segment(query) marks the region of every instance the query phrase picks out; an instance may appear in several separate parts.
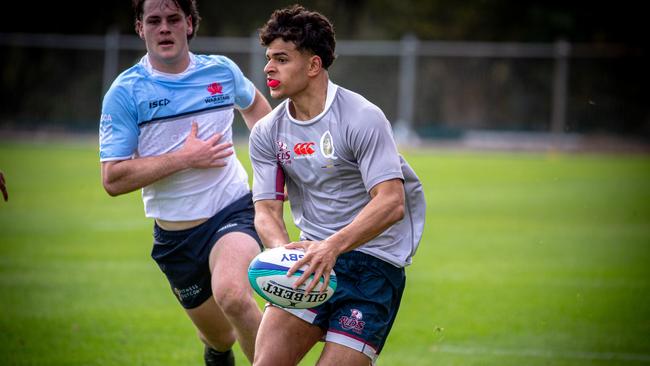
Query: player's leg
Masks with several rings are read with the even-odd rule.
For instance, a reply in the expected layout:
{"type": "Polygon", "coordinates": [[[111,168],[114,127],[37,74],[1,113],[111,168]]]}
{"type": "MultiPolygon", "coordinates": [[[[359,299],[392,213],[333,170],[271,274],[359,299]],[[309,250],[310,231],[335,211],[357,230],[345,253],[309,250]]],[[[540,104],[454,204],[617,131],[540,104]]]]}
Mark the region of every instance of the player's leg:
{"type": "Polygon", "coordinates": [[[303,320],[293,315],[282,309],[272,306],[268,306],[265,310],[257,336],[255,358],[254,366],[295,366],[304,356],[322,337],[324,333],[322,329],[303,320]]]}
{"type": "MultiPolygon", "coordinates": [[[[195,228],[179,231],[168,231],[161,228],[157,225],[154,226],[154,245],[152,249],[152,256],[166,276],[177,298],[198,330],[199,336],[205,345],[215,350],[214,352],[230,350],[235,341],[235,333],[228,320],[216,303],[212,296],[211,285],[211,274],[209,268],[209,249],[201,250],[205,248],[211,248],[213,243],[212,231],[217,229],[208,223],[195,228]]],[[[208,363],[206,358],[206,365],[233,365],[227,361],[229,354],[225,354],[226,362],[208,363]]],[[[211,353],[210,358],[214,358],[211,353]]]]}
{"type": "Polygon", "coordinates": [[[361,352],[345,346],[335,343],[327,342],[316,365],[319,366],[333,365],[342,366],[367,366],[371,365],[371,361],[368,356],[361,352]]]}
{"type": "Polygon", "coordinates": [[[192,309],[185,309],[188,315],[197,328],[199,336],[205,345],[204,357],[206,365],[234,365],[234,357],[231,349],[236,339],[234,330],[214,299],[210,297],[204,303],[197,307],[192,309]]]}
{"type": "Polygon", "coordinates": [[[262,317],[262,313],[254,299],[252,290],[248,281],[247,269],[251,261],[261,251],[258,242],[252,237],[246,233],[233,231],[226,234],[219,239],[210,254],[210,267],[212,274],[212,290],[214,299],[233,328],[242,349],[251,363],[253,359],[256,334],[262,317]]]}

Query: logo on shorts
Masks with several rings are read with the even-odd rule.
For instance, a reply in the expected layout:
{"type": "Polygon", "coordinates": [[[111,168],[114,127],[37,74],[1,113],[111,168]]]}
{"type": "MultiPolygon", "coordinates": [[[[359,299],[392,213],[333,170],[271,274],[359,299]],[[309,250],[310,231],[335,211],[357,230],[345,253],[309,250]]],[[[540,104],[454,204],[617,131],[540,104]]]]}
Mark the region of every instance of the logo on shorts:
{"type": "Polygon", "coordinates": [[[195,296],[200,293],[202,289],[198,285],[194,284],[189,287],[181,289],[174,287],[173,290],[174,293],[180,301],[182,301],[195,296]]]}
{"type": "Polygon", "coordinates": [[[347,330],[351,330],[356,333],[361,334],[363,330],[365,323],[366,322],[362,321],[363,315],[361,311],[357,309],[351,309],[351,316],[341,316],[339,319],[339,323],[343,329],[347,330]]]}
{"type": "Polygon", "coordinates": [[[217,230],[217,232],[221,232],[221,231],[235,227],[239,224],[235,223],[228,223],[217,230]]]}

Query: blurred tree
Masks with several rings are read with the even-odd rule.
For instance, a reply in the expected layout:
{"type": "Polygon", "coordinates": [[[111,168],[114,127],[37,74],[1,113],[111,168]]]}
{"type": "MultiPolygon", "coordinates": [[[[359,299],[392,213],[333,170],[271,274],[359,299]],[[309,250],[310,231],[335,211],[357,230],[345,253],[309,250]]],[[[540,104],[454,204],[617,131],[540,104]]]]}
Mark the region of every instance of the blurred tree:
{"type": "MultiPolygon", "coordinates": [[[[615,3],[586,1],[544,1],[485,0],[469,1],[438,0],[306,0],[301,2],[305,6],[323,13],[334,21],[339,39],[396,39],[407,33],[413,33],[422,39],[439,40],[462,40],[547,42],[562,38],[575,42],[607,42],[641,44],[646,43],[644,24],[645,12],[641,11],[641,3],[630,0],[622,0],[615,3]]],[[[65,2],[17,2],[12,13],[22,15],[9,17],[0,24],[0,32],[11,32],[91,34],[103,34],[112,25],[117,25],[123,33],[133,32],[133,21],[130,1],[95,1],[70,0],[65,2]]],[[[261,26],[273,10],[293,3],[279,0],[249,0],[244,3],[202,0],[198,4],[203,20],[199,34],[206,36],[248,36],[261,26]]]]}
{"type": "MultiPolygon", "coordinates": [[[[334,22],[338,39],[399,39],[409,32],[424,40],[518,42],[553,42],[561,38],[573,43],[614,43],[627,45],[625,58],[601,61],[597,66],[592,59],[574,59],[570,68],[589,72],[571,74],[569,115],[574,117],[572,130],[618,129],[650,135],[650,116],[643,91],[650,77],[646,67],[648,54],[643,3],[624,0],[615,3],[572,0],[532,0],[528,1],[498,0],[457,1],[447,0],[307,0],[301,2],[307,8],[320,11],[334,22]],[[594,98],[601,94],[608,97],[594,98]]],[[[27,128],[47,123],[95,129],[99,108],[103,55],[102,51],[55,50],[3,47],[0,62],[0,127],[27,128]]],[[[528,112],[550,102],[538,103],[525,100],[530,95],[548,95],[547,79],[537,80],[536,74],[513,82],[512,93],[505,92],[503,85],[509,78],[503,70],[529,69],[529,66],[506,65],[504,60],[492,60],[487,68],[477,68],[475,59],[454,66],[462,66],[461,75],[469,75],[463,83],[445,79],[445,59],[425,67],[438,89],[428,84],[418,94],[435,100],[440,111],[426,110],[426,115],[417,115],[425,123],[429,123],[433,112],[459,123],[477,123],[484,104],[497,106],[495,114],[483,118],[487,122],[504,121],[500,127],[522,119],[506,114],[521,110],[528,112]],[[474,113],[461,114],[469,109],[457,101],[458,92],[473,98],[474,113]],[[440,100],[438,93],[442,86],[453,91],[447,100],[440,100]],[[481,89],[486,83],[497,89],[487,93],[481,89]],[[497,83],[489,84],[485,79],[493,76],[497,83]],[[539,93],[518,93],[523,89],[539,93]]],[[[114,25],[124,34],[134,34],[133,17],[130,1],[103,1],[70,0],[63,2],[45,1],[15,2],[11,11],[0,24],[0,32],[79,34],[103,35],[114,25]]],[[[273,10],[289,5],[293,1],[275,0],[252,0],[237,2],[198,0],[199,11],[203,19],[198,36],[250,36],[266,21],[273,10]]],[[[393,61],[364,60],[363,65],[338,62],[337,72],[369,73],[367,80],[372,80],[393,61]]],[[[121,65],[131,65],[145,52],[122,52],[121,65]]],[[[537,111],[539,121],[529,121],[531,129],[543,129],[548,118],[544,111],[537,111]]],[[[385,93],[376,96],[385,108],[396,110],[395,99],[385,93]]],[[[350,85],[355,90],[370,85],[350,85]]]]}
{"type": "Polygon", "coordinates": [[[563,38],[573,42],[599,42],[636,43],[643,42],[645,31],[643,27],[645,14],[637,3],[630,0],[619,1],[615,4],[604,2],[570,1],[546,1],[542,0],[526,1],[498,0],[467,1],[435,0],[402,0],[398,2],[389,0],[369,0],[365,18],[373,20],[362,30],[368,34],[379,34],[378,38],[387,37],[398,37],[410,31],[422,39],[445,40],[551,42],[559,38],[563,38]]]}

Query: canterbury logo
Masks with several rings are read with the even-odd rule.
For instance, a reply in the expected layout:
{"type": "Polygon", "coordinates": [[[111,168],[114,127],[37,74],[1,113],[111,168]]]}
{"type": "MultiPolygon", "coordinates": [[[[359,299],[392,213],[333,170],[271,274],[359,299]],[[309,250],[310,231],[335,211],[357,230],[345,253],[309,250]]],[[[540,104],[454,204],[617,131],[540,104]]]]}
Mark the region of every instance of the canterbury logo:
{"type": "Polygon", "coordinates": [[[305,142],[303,143],[298,143],[293,147],[294,152],[298,155],[310,155],[314,153],[315,151],[312,147],[316,144],[313,142],[305,142]]]}

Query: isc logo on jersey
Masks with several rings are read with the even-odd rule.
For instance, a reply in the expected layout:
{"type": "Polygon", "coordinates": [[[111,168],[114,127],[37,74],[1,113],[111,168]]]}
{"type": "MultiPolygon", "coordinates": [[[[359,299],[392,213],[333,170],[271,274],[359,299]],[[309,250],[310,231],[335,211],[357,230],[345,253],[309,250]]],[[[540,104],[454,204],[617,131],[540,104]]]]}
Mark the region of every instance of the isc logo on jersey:
{"type": "Polygon", "coordinates": [[[296,144],[295,144],[293,149],[296,154],[295,160],[296,159],[303,159],[312,158],[316,156],[312,154],[314,154],[316,150],[315,151],[314,147],[316,144],[315,142],[300,142],[296,144]]]}
{"type": "Polygon", "coordinates": [[[149,109],[157,108],[159,107],[163,107],[167,105],[171,102],[169,99],[165,98],[161,99],[160,99],[149,101],[149,109]]]}
{"type": "MultiPolygon", "coordinates": [[[[335,292],[337,285],[336,273],[331,271],[328,285],[325,292],[320,292],[324,278],[319,278],[319,284],[309,293],[305,293],[306,283],[294,290],[293,285],[303,272],[299,270],[290,277],[286,275],[289,269],[304,256],[304,251],[279,247],[273,249],[269,249],[257,255],[250,264],[248,271],[248,276],[251,286],[261,297],[274,304],[282,307],[303,309],[317,306],[327,301],[335,292]]],[[[307,268],[304,265],[301,269],[307,268]]],[[[310,283],[311,279],[305,282],[310,283]]]]}

